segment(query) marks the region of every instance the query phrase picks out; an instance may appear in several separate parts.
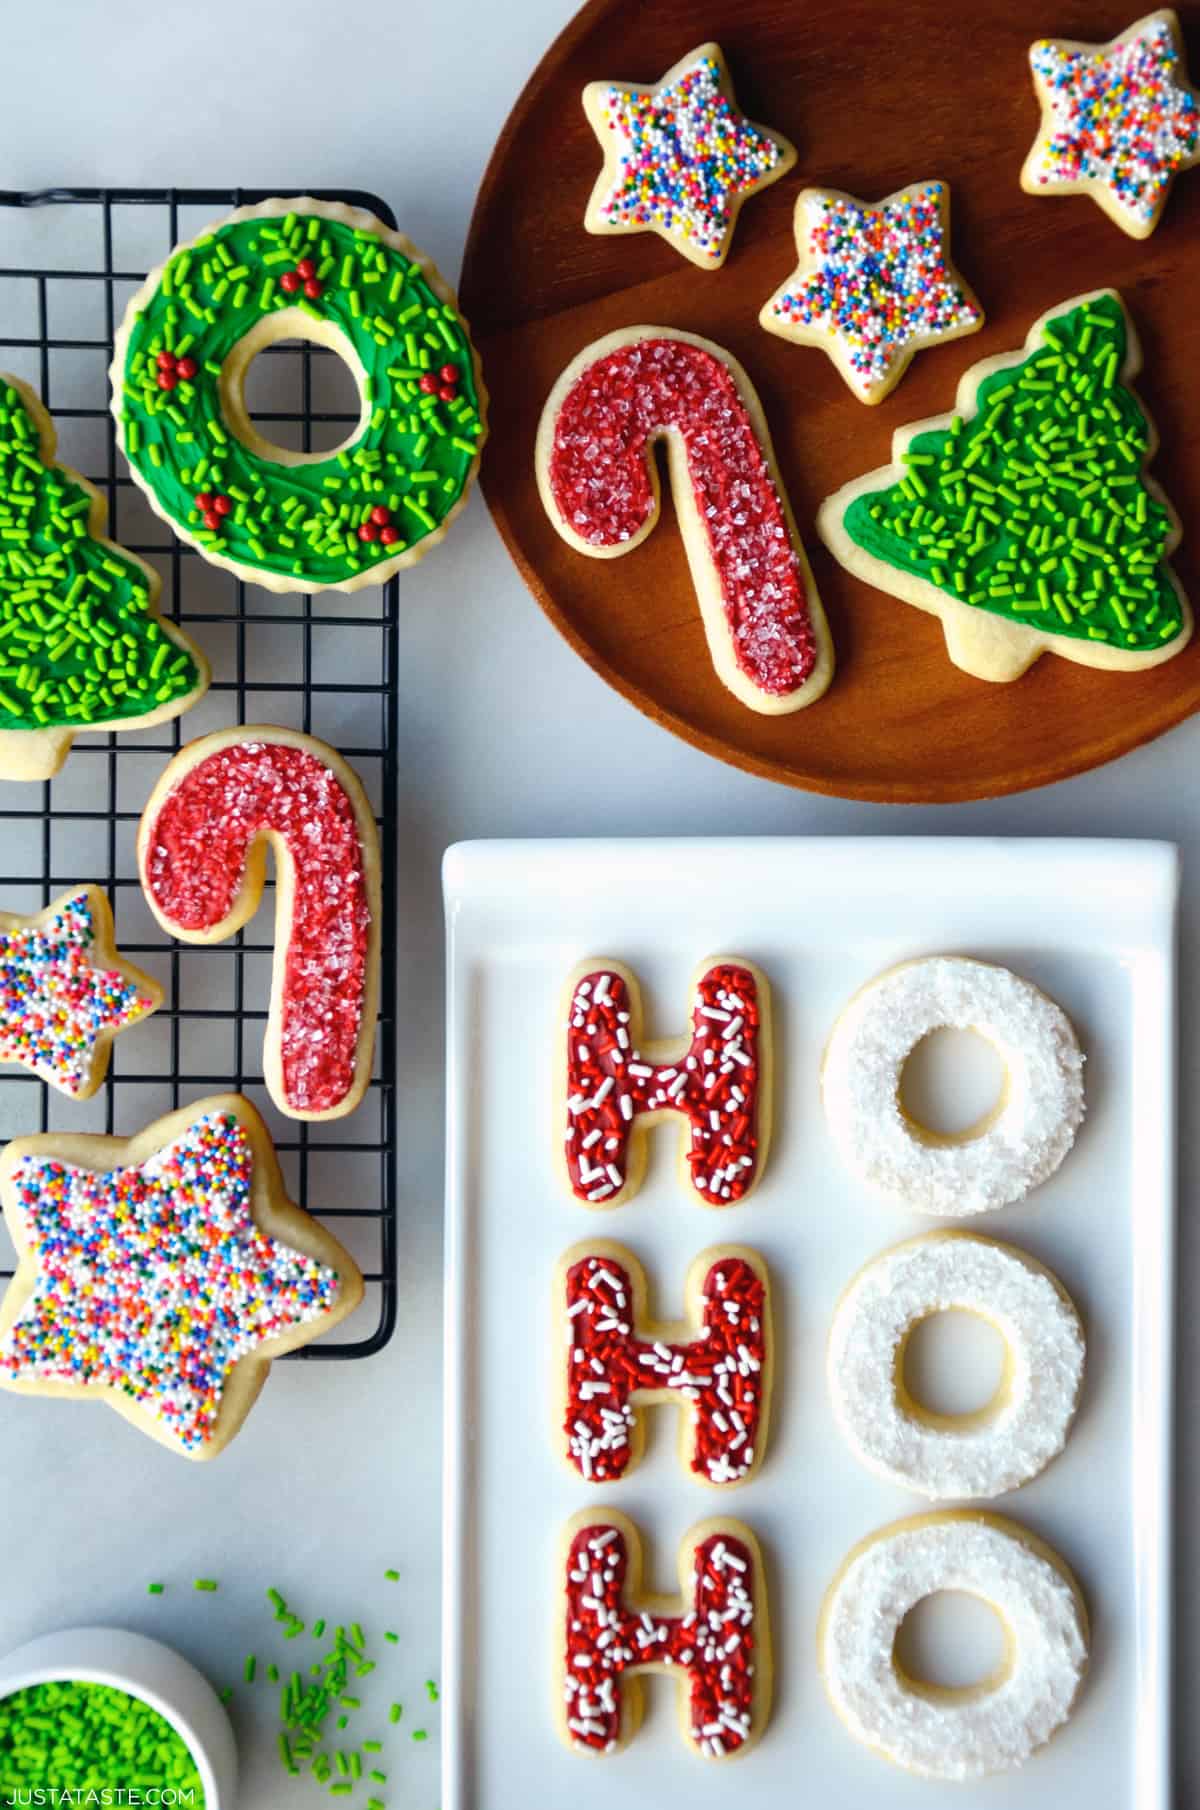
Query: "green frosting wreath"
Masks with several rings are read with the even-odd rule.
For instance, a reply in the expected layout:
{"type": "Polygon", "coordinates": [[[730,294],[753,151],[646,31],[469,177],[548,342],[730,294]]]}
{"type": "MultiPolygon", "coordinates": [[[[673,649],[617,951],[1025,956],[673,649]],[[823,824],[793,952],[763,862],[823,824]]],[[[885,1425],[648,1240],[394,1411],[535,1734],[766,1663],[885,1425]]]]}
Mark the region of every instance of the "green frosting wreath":
{"type": "Polygon", "coordinates": [[[419,556],[444,530],[474,475],[484,437],[485,398],[469,334],[436,270],[372,216],[339,205],[300,200],[243,210],[176,251],[129,306],[113,365],[114,411],[134,475],[165,519],[207,556],[277,589],[353,588],[419,556]],[[253,354],[273,340],[300,336],[333,346],[346,356],[359,381],[364,405],[359,429],[343,447],[326,455],[298,455],[270,446],[255,430],[242,404],[241,385],[253,354]]]}

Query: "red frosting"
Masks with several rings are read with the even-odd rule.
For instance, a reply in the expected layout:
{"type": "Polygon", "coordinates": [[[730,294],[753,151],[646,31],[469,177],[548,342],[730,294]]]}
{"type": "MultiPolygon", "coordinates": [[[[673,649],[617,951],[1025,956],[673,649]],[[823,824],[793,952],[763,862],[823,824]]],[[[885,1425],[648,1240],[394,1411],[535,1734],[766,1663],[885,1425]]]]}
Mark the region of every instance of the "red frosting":
{"type": "Polygon", "coordinates": [[[144,883],[163,919],[181,931],[215,930],[227,919],[241,894],[248,852],[258,837],[274,832],[286,848],[294,873],[293,909],[285,947],[275,958],[284,962],[280,1024],[280,1057],[286,1105],[302,1111],[326,1111],[340,1104],[353,1087],[362,1019],[371,915],[360,836],[353,803],[333,771],[304,747],[249,740],[219,749],[196,763],[164,797],[148,835],[144,883]]]}
{"type": "Polygon", "coordinates": [[[575,1745],[606,1752],[619,1739],[621,1727],[620,1676],[627,1671],[661,1664],[687,1671],[690,1685],[689,1740],[710,1757],[721,1757],[744,1745],[753,1732],[755,1627],[753,1557],[744,1543],[728,1534],[712,1534],[695,1548],[691,1606],[681,1618],[653,1615],[624,1599],[628,1556],[623,1531],[600,1520],[576,1533],[567,1555],[564,1687],[568,1730],[575,1745]]]}
{"type": "Polygon", "coordinates": [[[628,1271],[609,1256],[585,1256],[570,1267],[566,1280],[566,1307],[570,1331],[567,1358],[567,1404],[564,1425],[569,1461],[588,1480],[606,1481],[623,1476],[630,1458],[629,1431],[635,1421],[631,1401],[637,1392],[672,1390],[693,1415],[691,1469],[716,1484],[737,1482],[752,1469],[763,1405],[763,1371],[766,1358],[765,1285],[744,1258],[725,1257],[712,1264],[704,1280],[702,1330],[692,1343],[672,1344],[640,1338],[632,1322],[634,1294],[628,1271]]]}
{"type": "Polygon", "coordinates": [[[652,515],[655,501],[650,468],[652,438],[671,429],[682,435],[697,510],[706,530],[737,667],[767,695],[780,696],[796,691],[811,673],[819,656],[804,585],[787,518],[752,421],[728,368],[704,348],[671,338],[641,340],[610,352],[585,368],[564,398],[557,417],[549,466],[550,488],[564,523],[592,547],[615,547],[633,537],[652,515]]]}
{"type": "Polygon", "coordinates": [[[712,1205],[736,1202],[747,1192],[757,1172],[760,1069],[760,1013],[755,975],[743,967],[719,963],[702,975],[693,1003],[693,1039],[687,1054],[675,1062],[653,1064],[643,1060],[630,1041],[628,991],[622,975],[598,968],[576,984],[566,1036],[567,1120],[565,1130],[566,1162],[573,1192],[582,1201],[600,1205],[625,1185],[629,1138],[637,1114],[666,1109],[682,1113],[690,1126],[689,1164],[694,1188],[712,1205]]]}

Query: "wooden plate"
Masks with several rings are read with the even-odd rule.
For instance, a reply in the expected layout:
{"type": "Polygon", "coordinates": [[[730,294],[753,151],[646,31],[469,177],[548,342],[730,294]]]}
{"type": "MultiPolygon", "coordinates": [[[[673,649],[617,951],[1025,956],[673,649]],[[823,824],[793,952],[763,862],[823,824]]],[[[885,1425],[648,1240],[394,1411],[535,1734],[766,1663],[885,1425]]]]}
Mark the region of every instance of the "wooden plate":
{"type": "MultiPolygon", "coordinates": [[[[1186,527],[1175,564],[1187,592],[1200,597],[1200,321],[1192,285],[1200,271],[1200,172],[1180,176],[1156,234],[1140,244],[1119,231],[1088,198],[1029,198],[1017,180],[1039,120],[1026,55],[1038,35],[1104,40],[1129,25],[1137,0],[908,0],[896,11],[877,0],[590,0],[541,60],[503,130],[480,189],[465,257],[461,299],[484,359],[493,405],[482,487],[510,552],[540,604],[581,657],[642,710],[695,745],[752,772],[828,794],[892,801],[949,801],[1009,793],[1067,777],[1120,755],[1169,729],[1200,707],[1200,635],[1178,658],[1144,674],[1103,674],[1048,655],[1016,683],[990,684],[964,676],[948,660],[939,623],[843,573],[818,542],[812,522],[821,498],[852,477],[886,462],[895,426],[949,409],[961,371],[983,357],[1020,347],[1032,321],[1057,301],[1108,284],[1121,289],[1141,335],[1147,366],[1138,386],[1163,440],[1154,468],[1186,527]],[[646,543],[618,563],[576,555],[546,520],[533,476],[533,439],[544,398],[569,358],[605,332],[644,322],[707,334],[738,355],[758,388],[836,642],[839,669],[825,699],[789,717],[761,717],[738,703],[714,677],[665,487],[663,519],[646,543]],[[888,401],[871,410],[856,401],[822,352],[783,343],[756,324],[760,305],[796,264],[790,217],[803,183],[840,188],[870,200],[934,175],[951,183],[953,254],[988,315],[982,332],[920,354],[888,401]],[[700,272],[656,236],[595,237],[581,223],[601,154],[579,100],[588,79],[656,80],[673,61],[709,37],[724,47],[743,111],[789,135],[800,151],[796,170],[746,203],[724,268],[700,272]]],[[[1200,3],[1179,6],[1192,72],[1200,79],[1200,3]]]]}

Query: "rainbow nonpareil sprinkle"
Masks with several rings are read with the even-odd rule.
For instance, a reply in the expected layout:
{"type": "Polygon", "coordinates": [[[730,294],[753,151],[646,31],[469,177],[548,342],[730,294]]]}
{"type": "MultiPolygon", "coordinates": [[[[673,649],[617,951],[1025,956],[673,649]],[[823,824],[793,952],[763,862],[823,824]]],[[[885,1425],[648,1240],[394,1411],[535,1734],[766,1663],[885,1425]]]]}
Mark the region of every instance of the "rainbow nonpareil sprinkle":
{"type": "Polygon", "coordinates": [[[153,1009],[156,1002],[120,971],[95,967],[88,956],[97,934],[87,891],[64,901],[51,918],[0,929],[0,1062],[18,1063],[70,1095],[79,1095],[91,1082],[98,1038],[126,1026],[153,1009]]]}
{"type": "Polygon", "coordinates": [[[618,178],[599,206],[605,224],[620,229],[653,228],[689,244],[716,263],[724,256],[733,227],[737,199],[785,166],[782,144],[741,115],[724,90],[722,65],[710,54],[682,69],[674,79],[650,90],[611,84],[604,89],[602,115],[605,129],[616,136],[620,146],[618,178]]]}
{"type": "Polygon", "coordinates": [[[340,1285],[336,1272],[260,1231],[251,1212],[252,1144],[233,1114],[204,1114],[180,1138],[138,1165],[101,1172],[27,1154],[15,1169],[14,1186],[37,1270],[32,1292],[0,1343],[0,1368],[8,1377],[120,1391],[156,1416],[186,1451],[202,1446],[214,1432],[226,1383],[234,1366],[266,1340],[330,1312],[340,1285]]]}
{"type": "Polygon", "coordinates": [[[816,343],[828,351],[860,399],[877,401],[896,381],[915,350],[941,338],[956,337],[981,325],[983,314],[948,261],[946,249],[946,188],[938,181],[915,185],[874,206],[834,191],[808,190],[796,219],[801,265],[768,303],[763,322],[772,330],[816,343]]]}
{"type": "Polygon", "coordinates": [[[1115,206],[1144,234],[1156,222],[1175,174],[1200,158],[1200,101],[1182,81],[1178,45],[1170,22],[1154,14],[1109,45],[1094,49],[1046,40],[1034,44],[1029,54],[1034,75],[1046,98],[1047,116],[1027,172],[1038,185],[1063,187],[1086,183],[1103,185],[1115,206]]]}

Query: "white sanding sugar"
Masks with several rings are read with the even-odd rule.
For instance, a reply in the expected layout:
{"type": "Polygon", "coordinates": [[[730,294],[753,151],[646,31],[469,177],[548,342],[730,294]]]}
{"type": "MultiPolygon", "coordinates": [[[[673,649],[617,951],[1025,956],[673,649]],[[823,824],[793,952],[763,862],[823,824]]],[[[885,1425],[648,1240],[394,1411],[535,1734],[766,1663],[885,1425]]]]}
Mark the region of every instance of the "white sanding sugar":
{"type": "Polygon", "coordinates": [[[866,1184],[933,1216],[958,1217],[999,1208],[1021,1199],[1056,1170],[1069,1151],[1084,1113],[1083,1056],[1071,1023],[1060,1008],[1032,984],[1004,968],[964,958],[936,957],[907,963],[882,975],[854,997],[834,1028],[825,1059],[822,1090],[829,1124],[847,1162],[866,1184]],[[996,1118],[981,1135],[968,1141],[932,1140],[913,1126],[900,1105],[900,1077],[907,1057],[925,1036],[941,1027],[976,1031],[994,1044],[1008,1067],[1007,1096],[996,1118]]]}
{"type": "Polygon", "coordinates": [[[1014,1248],[965,1234],[936,1233],[901,1244],[875,1258],[851,1282],[836,1310],[828,1344],[827,1375],[834,1411],[846,1438],[864,1463],[893,1481],[929,1497],[973,1499],[998,1495],[1035,1477],[1063,1447],[1077,1404],[1085,1364],[1085,1342],[1077,1313],[1049,1275],[1014,1248]],[[952,1309],[974,1311],[995,1325],[1008,1343],[1008,1374],[997,1409],[985,1417],[962,1417],[962,1425],[928,1424],[897,1396],[898,1361],[906,1335],[927,1316],[952,1309]]]}
{"type": "Polygon", "coordinates": [[[1033,1550],[1010,1525],[965,1514],[897,1524],[883,1531],[850,1561],[831,1587],[821,1624],[821,1663],[831,1703],[855,1737],[902,1767],[931,1778],[965,1780],[1019,1766],[1067,1719],[1087,1667],[1087,1621],[1070,1582],[1059,1567],[1033,1550]],[[987,1600],[1003,1618],[1013,1646],[1009,1670],[995,1687],[949,1693],[918,1693],[897,1671],[893,1656],[895,1636],[907,1612],[923,1597],[942,1590],[968,1591],[987,1600]]]}

